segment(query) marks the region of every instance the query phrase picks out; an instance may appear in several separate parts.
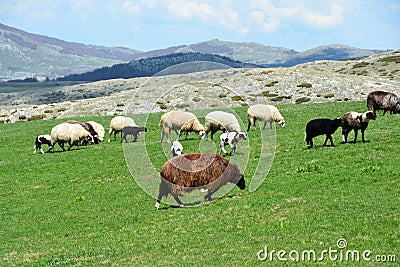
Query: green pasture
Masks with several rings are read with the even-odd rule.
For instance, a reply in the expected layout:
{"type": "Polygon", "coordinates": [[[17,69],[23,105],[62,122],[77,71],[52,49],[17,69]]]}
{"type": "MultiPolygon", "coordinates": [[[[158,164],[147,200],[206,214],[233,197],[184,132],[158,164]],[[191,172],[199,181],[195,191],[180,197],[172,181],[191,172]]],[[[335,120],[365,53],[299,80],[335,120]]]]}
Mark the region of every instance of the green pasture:
{"type": "MultiPolygon", "coordinates": [[[[295,264],[299,266],[380,266],[385,261],[384,266],[393,266],[400,263],[400,170],[399,166],[400,116],[378,113],[377,121],[372,121],[366,131],[367,143],[362,143],[360,134],[357,144],[341,144],[341,129],[334,134],[335,147],[322,147],[325,136],[314,138],[314,149],[307,149],[304,140],[305,124],[311,119],[321,117],[336,118],[349,111],[366,111],[366,102],[333,102],[321,104],[291,104],[278,106],[286,121],[285,128],[276,127],[276,150],[272,166],[261,186],[254,193],[234,187],[223,197],[205,205],[180,208],[162,202],[159,211],[154,210],[155,199],[141,189],[129,171],[124,156],[124,148],[139,156],[145,148],[154,167],[157,171],[169,155],[165,155],[159,142],[160,130],[158,123],[161,113],[149,115],[146,125],[149,131],[141,136],[137,143],[122,146],[120,141],[87,146],[64,152],[56,146],[56,153],[32,154],[36,135],[49,133],[53,126],[67,119],[0,124],[0,266],[262,266],[295,264]],[[299,259],[294,263],[288,256],[299,259]],[[317,253],[314,260],[311,250],[317,253]],[[356,252],[361,256],[357,261],[356,252]],[[368,260],[362,258],[363,252],[368,260]],[[342,242],[338,248],[338,239],[342,242]]],[[[248,163],[242,171],[249,186],[260,155],[260,132],[253,129],[249,133],[249,150],[248,163]]],[[[200,141],[191,133],[190,140],[181,141],[186,152],[198,150],[200,141]]],[[[86,117],[77,119],[85,121],[94,120],[104,125],[107,131],[111,117],[86,117]]],[[[234,108],[246,126],[246,107],[234,108]]],[[[159,178],[155,176],[146,177],[151,185],[158,186],[159,178]]],[[[136,122],[145,122],[147,115],[132,115],[136,122]]],[[[239,142],[237,158],[244,152],[239,142]]],[[[140,157],[136,157],[138,167],[142,166],[140,157]]],[[[354,140],[351,132],[348,140],[354,140]]]]}

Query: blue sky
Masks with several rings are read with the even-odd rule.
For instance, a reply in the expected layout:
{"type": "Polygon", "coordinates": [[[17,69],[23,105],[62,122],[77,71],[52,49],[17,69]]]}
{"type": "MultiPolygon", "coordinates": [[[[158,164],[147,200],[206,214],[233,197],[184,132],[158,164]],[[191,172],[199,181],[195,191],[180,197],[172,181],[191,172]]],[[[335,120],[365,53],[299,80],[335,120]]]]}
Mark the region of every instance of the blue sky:
{"type": "Polygon", "coordinates": [[[79,43],[112,46],[123,46],[144,51],[164,48],[175,45],[191,44],[214,39],[229,41],[256,42],[266,45],[284,47],[302,51],[321,45],[334,44],[343,44],[361,48],[374,49],[400,49],[400,0],[279,0],[224,0],[220,1],[192,0],[145,0],[141,1],[125,0],[97,0],[0,0],[0,23],[30,32],[79,43]]]}

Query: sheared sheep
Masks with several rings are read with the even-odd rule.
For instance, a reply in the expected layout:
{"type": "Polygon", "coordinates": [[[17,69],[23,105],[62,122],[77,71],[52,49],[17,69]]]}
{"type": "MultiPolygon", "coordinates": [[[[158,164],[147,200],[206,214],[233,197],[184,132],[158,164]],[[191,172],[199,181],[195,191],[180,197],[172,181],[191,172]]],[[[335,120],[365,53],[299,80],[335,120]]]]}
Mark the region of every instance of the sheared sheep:
{"type": "MultiPolygon", "coordinates": [[[[90,124],[86,122],[77,121],[73,120],[70,120],[65,123],[76,124],[80,125],[91,134],[93,138],[94,144],[98,144],[99,142],[98,135],[93,126],[90,124]]],[[[83,140],[83,144],[85,145],[86,140],[83,140]]]]}
{"type": "Polygon", "coordinates": [[[105,131],[104,127],[100,124],[94,121],[88,121],[87,123],[91,125],[95,131],[96,131],[99,142],[103,142],[104,140],[105,131]]]}
{"type": "Polygon", "coordinates": [[[320,118],[318,119],[314,119],[308,122],[306,126],[305,141],[306,143],[307,141],[307,145],[308,149],[313,147],[313,143],[312,139],[317,136],[325,134],[327,136],[323,145],[326,146],[328,139],[330,140],[331,144],[331,146],[334,146],[332,136],[339,127],[342,126],[342,119],[339,118],[335,119],[320,118]]]}
{"type": "Polygon", "coordinates": [[[171,152],[173,157],[180,155],[183,153],[183,147],[179,141],[174,141],[172,144],[171,148],[171,152]]]}
{"type": "Polygon", "coordinates": [[[126,137],[128,136],[126,135],[132,135],[133,137],[133,142],[136,142],[140,132],[147,132],[147,128],[146,127],[130,126],[125,126],[122,130],[121,134],[122,132],[121,144],[123,141],[128,142],[126,137]]]}
{"type": "Polygon", "coordinates": [[[270,122],[270,128],[272,128],[272,124],[274,121],[278,123],[281,127],[285,127],[285,122],[284,118],[276,107],[272,105],[259,104],[255,104],[257,105],[250,106],[247,111],[248,125],[247,132],[248,130],[249,132],[251,124],[256,130],[256,123],[255,125],[256,120],[263,121],[264,123],[263,129],[265,129],[267,121],[268,122],[270,122]]]}
{"type": "Polygon", "coordinates": [[[159,187],[159,195],[155,207],[158,211],[162,197],[171,194],[180,206],[184,206],[184,205],[177,196],[183,196],[185,193],[197,188],[203,188],[208,190],[205,199],[211,201],[212,194],[218,190],[222,186],[230,182],[236,184],[241,190],[245,189],[245,183],[244,176],[235,164],[229,163],[229,161],[220,155],[212,153],[203,154],[195,153],[187,153],[172,158],[164,163],[160,172],[161,180],[159,187]]]}
{"type": "Polygon", "coordinates": [[[394,93],[381,91],[372,91],[374,92],[370,92],[367,96],[367,105],[368,109],[376,113],[376,110],[383,110],[383,116],[388,111],[392,114],[400,114],[400,99],[394,93]]]}
{"type": "Polygon", "coordinates": [[[214,111],[209,113],[205,116],[205,136],[202,137],[204,138],[205,137],[207,141],[208,139],[208,133],[210,133],[210,137],[213,141],[213,136],[216,132],[220,130],[224,132],[240,132],[242,131],[239,123],[236,117],[232,114],[227,112],[221,111],[214,111]]]}
{"type": "MultiPolygon", "coordinates": [[[[42,145],[47,144],[50,148],[51,144],[51,136],[47,134],[43,135],[40,135],[36,137],[34,149],[34,154],[36,154],[37,150],[40,150],[43,155],[44,153],[44,152],[42,148],[42,145]]],[[[46,152],[48,152],[51,150],[49,149],[50,150],[46,152]]]]}
{"type": "Polygon", "coordinates": [[[194,114],[189,112],[178,110],[173,110],[162,115],[160,120],[159,125],[162,126],[162,130],[160,142],[162,143],[165,135],[169,144],[170,142],[170,133],[172,129],[178,134],[177,141],[184,131],[186,134],[186,140],[187,140],[189,132],[194,132],[201,136],[202,136],[204,132],[204,128],[197,118],[194,114]],[[179,130],[179,135],[178,133],[179,130]]]}
{"type": "Polygon", "coordinates": [[[347,143],[347,140],[349,132],[354,129],[355,136],[354,139],[354,143],[356,143],[358,131],[358,129],[360,129],[362,134],[362,142],[365,143],[364,134],[365,130],[367,127],[370,120],[375,120],[376,118],[376,114],[372,111],[368,111],[363,113],[353,112],[349,112],[343,115],[342,119],[343,121],[342,129],[342,133],[343,143],[347,143]]]}
{"type": "Polygon", "coordinates": [[[229,155],[232,156],[236,151],[236,146],[240,139],[246,140],[247,139],[247,135],[243,132],[230,132],[228,133],[224,133],[220,135],[220,148],[219,153],[220,155],[223,151],[226,154],[228,154],[226,150],[225,151],[225,146],[229,145],[231,149],[229,155]]]}
{"type": "MultiPolygon", "coordinates": [[[[138,126],[134,121],[132,118],[123,116],[116,116],[110,121],[110,125],[108,142],[110,142],[111,138],[111,135],[114,134],[114,141],[116,141],[116,134],[122,131],[122,129],[126,126],[138,126]]],[[[122,135],[121,133],[121,137],[122,139],[122,135]]]]}
{"type": "Polygon", "coordinates": [[[60,124],[53,127],[51,131],[51,140],[50,151],[54,153],[54,146],[57,142],[61,148],[65,151],[64,143],[69,143],[69,147],[68,150],[70,150],[73,145],[79,146],[82,140],[86,140],[90,142],[94,142],[92,135],[79,124],[69,123],[65,122],[60,124]]]}

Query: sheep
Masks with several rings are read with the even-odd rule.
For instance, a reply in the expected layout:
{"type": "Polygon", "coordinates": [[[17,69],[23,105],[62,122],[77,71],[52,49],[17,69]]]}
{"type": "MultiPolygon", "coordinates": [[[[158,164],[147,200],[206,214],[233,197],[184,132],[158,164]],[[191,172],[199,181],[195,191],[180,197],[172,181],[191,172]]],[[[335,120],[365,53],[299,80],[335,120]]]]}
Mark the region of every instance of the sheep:
{"type": "Polygon", "coordinates": [[[376,118],[376,114],[372,111],[368,111],[363,113],[353,112],[349,112],[343,115],[342,120],[343,120],[342,131],[342,136],[343,140],[342,143],[347,143],[347,140],[349,132],[353,129],[354,129],[355,136],[354,139],[354,143],[356,143],[358,131],[358,129],[360,129],[362,134],[362,142],[365,143],[364,134],[365,130],[367,127],[370,120],[375,120],[376,118]]]}
{"type": "Polygon", "coordinates": [[[53,127],[51,131],[51,140],[50,151],[54,153],[54,146],[57,142],[65,152],[64,143],[68,142],[70,146],[69,146],[68,150],[70,150],[73,145],[77,145],[79,150],[79,145],[82,140],[86,140],[90,142],[94,142],[92,135],[79,124],[65,122],[60,124],[53,127]]]}
{"type": "MultiPolygon", "coordinates": [[[[91,134],[93,138],[94,144],[98,144],[99,142],[98,135],[93,126],[90,124],[86,122],[77,121],[73,120],[70,120],[65,123],[76,124],[80,125],[91,134]]],[[[86,141],[88,140],[83,140],[82,143],[84,145],[86,145],[86,141]]]]}
{"type": "Polygon", "coordinates": [[[334,146],[332,136],[336,131],[338,128],[342,126],[342,119],[338,118],[334,119],[320,118],[316,119],[314,119],[308,122],[306,126],[305,140],[303,141],[307,142],[307,146],[308,148],[312,148],[313,147],[313,143],[312,139],[317,136],[325,134],[326,136],[325,142],[324,142],[323,146],[326,146],[328,139],[330,140],[331,144],[331,146],[334,146]]]}
{"type": "Polygon", "coordinates": [[[189,112],[178,110],[173,110],[162,115],[160,120],[159,125],[162,126],[162,130],[160,142],[162,143],[165,135],[167,139],[167,143],[170,143],[170,133],[173,129],[177,134],[177,141],[180,137],[185,131],[186,135],[185,141],[186,139],[187,141],[189,132],[194,132],[202,137],[204,133],[204,128],[197,118],[194,114],[189,112]]]}
{"type": "Polygon", "coordinates": [[[247,139],[247,135],[243,132],[231,132],[227,133],[224,133],[220,135],[220,148],[219,153],[220,155],[222,151],[223,152],[226,154],[228,154],[226,150],[225,151],[225,146],[229,145],[231,148],[231,150],[229,154],[231,157],[236,151],[236,145],[239,141],[241,139],[245,140],[247,139]]]}
{"type": "Polygon", "coordinates": [[[34,150],[34,154],[36,154],[37,150],[39,149],[42,155],[44,152],[42,148],[42,145],[47,144],[50,148],[51,142],[51,136],[48,134],[44,134],[46,135],[40,135],[36,137],[35,142],[34,150]]]}
{"type": "Polygon", "coordinates": [[[374,112],[376,112],[376,110],[383,110],[383,114],[384,116],[387,111],[390,111],[390,114],[400,114],[400,99],[393,93],[381,91],[372,91],[374,92],[370,92],[367,96],[367,105],[368,109],[374,112]]]}
{"type": "Polygon", "coordinates": [[[208,190],[205,199],[211,201],[212,194],[218,190],[222,186],[230,182],[236,184],[241,190],[245,190],[245,184],[244,175],[240,173],[240,171],[236,165],[231,163],[226,159],[220,155],[213,153],[202,154],[198,153],[187,153],[172,158],[164,163],[160,172],[161,181],[159,187],[159,194],[155,206],[158,211],[162,197],[171,194],[179,205],[183,208],[184,204],[180,200],[177,195],[182,196],[186,193],[196,188],[204,188],[208,190]]]}
{"type": "MultiPolygon", "coordinates": [[[[110,121],[110,125],[108,142],[110,142],[111,136],[113,133],[114,135],[114,141],[116,141],[116,134],[122,131],[122,129],[126,126],[138,126],[134,121],[132,118],[123,116],[116,116],[110,121]]],[[[122,135],[121,133],[121,137],[122,139],[122,135]]]]}
{"type": "Polygon", "coordinates": [[[270,128],[272,128],[272,124],[274,121],[278,123],[281,127],[285,127],[285,122],[284,118],[276,107],[272,105],[259,104],[255,104],[257,105],[250,106],[247,111],[248,126],[247,131],[249,131],[252,124],[255,129],[256,129],[256,125],[255,124],[256,120],[263,121],[264,123],[263,129],[265,129],[267,121],[268,122],[270,122],[270,128]]]}
{"type": "Polygon", "coordinates": [[[171,147],[171,152],[173,157],[180,155],[183,153],[183,147],[179,141],[174,141],[171,147]]]}
{"type": "Polygon", "coordinates": [[[227,112],[221,111],[215,111],[208,113],[205,117],[205,136],[203,136],[203,140],[205,137],[207,142],[208,138],[208,133],[210,133],[210,137],[213,141],[213,136],[216,132],[220,130],[224,132],[240,132],[242,131],[238,121],[236,117],[232,114],[227,112]]]}
{"type": "Polygon", "coordinates": [[[128,142],[126,137],[128,136],[126,135],[132,135],[133,137],[133,142],[136,142],[140,132],[147,132],[147,128],[146,127],[130,126],[126,126],[122,129],[121,134],[122,132],[121,143],[124,142],[122,141],[128,142]]]}
{"type": "Polygon", "coordinates": [[[103,126],[103,125],[100,124],[94,121],[88,121],[87,123],[91,125],[96,132],[97,133],[97,137],[99,142],[103,142],[104,140],[105,130],[103,126]]]}

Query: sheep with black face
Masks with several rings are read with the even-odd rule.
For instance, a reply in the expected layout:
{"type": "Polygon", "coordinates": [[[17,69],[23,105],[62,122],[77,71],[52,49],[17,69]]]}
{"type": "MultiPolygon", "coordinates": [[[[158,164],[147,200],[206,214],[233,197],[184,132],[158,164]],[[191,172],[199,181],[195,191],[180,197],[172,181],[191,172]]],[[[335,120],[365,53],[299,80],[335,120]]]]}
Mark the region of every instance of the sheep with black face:
{"type": "Polygon", "coordinates": [[[308,149],[313,147],[313,143],[312,139],[317,136],[326,134],[326,138],[325,141],[323,145],[326,146],[328,139],[330,140],[331,144],[331,146],[334,146],[332,136],[341,125],[342,127],[342,119],[338,118],[333,120],[325,118],[317,118],[319,119],[314,119],[308,122],[306,126],[305,141],[306,143],[307,141],[307,145],[308,149]]]}
{"type": "Polygon", "coordinates": [[[353,129],[355,134],[354,141],[352,142],[356,143],[358,131],[359,129],[361,130],[362,138],[362,142],[365,143],[364,133],[367,127],[370,120],[375,120],[376,116],[375,112],[371,111],[368,111],[363,113],[355,112],[349,112],[343,115],[342,119],[343,121],[342,129],[342,133],[343,143],[347,143],[348,134],[353,129]]]}

